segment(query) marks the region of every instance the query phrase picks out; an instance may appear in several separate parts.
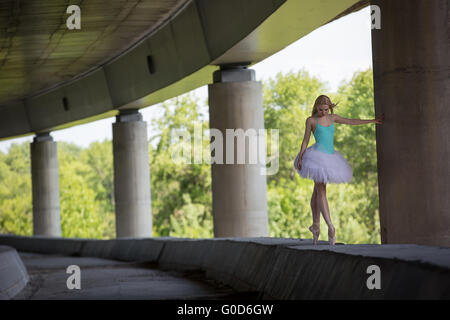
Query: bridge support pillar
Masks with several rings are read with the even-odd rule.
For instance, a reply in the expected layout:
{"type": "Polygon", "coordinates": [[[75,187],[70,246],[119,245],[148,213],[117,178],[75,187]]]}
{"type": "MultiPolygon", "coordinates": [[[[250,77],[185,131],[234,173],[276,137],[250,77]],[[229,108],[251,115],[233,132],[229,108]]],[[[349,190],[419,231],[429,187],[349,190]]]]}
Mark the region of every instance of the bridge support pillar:
{"type": "Polygon", "coordinates": [[[59,175],[58,170],[57,144],[48,132],[44,134],[38,134],[30,145],[31,163],[32,191],[33,217],[33,235],[37,235],[59,237],[61,236],[60,213],[59,175]]]}
{"type": "Polygon", "coordinates": [[[375,0],[370,3],[379,7],[381,29],[372,29],[372,39],[374,82],[374,92],[376,115],[385,114],[385,123],[376,127],[381,233],[382,244],[409,243],[442,246],[450,246],[450,172],[449,168],[450,150],[450,80],[449,76],[450,64],[449,0],[422,1],[418,0],[407,0],[385,1],[375,0]]]}
{"type": "MultiPolygon", "coordinates": [[[[250,162],[249,155],[249,144],[252,139],[244,136],[245,148],[240,148],[233,135],[227,140],[227,129],[241,129],[247,133],[254,129],[259,138],[260,130],[264,128],[262,85],[256,81],[254,71],[243,67],[233,67],[231,68],[222,68],[213,74],[214,83],[208,86],[209,94],[210,126],[211,130],[217,129],[223,138],[222,157],[217,157],[219,150],[215,149],[213,156],[217,162],[212,164],[212,194],[214,233],[214,237],[247,237],[268,236],[267,189],[265,170],[265,164],[250,162]],[[227,147],[229,143],[233,143],[234,157],[227,153],[227,147]],[[245,163],[238,163],[239,153],[244,153],[245,163]]],[[[216,137],[215,143],[219,142],[216,137]]]]}
{"type": "Polygon", "coordinates": [[[114,174],[116,225],[116,237],[152,237],[152,220],[150,190],[150,173],[148,152],[147,129],[146,122],[142,121],[142,115],[137,111],[134,110],[130,111],[122,111],[116,118],[116,123],[113,124],[113,142],[114,174]]]}

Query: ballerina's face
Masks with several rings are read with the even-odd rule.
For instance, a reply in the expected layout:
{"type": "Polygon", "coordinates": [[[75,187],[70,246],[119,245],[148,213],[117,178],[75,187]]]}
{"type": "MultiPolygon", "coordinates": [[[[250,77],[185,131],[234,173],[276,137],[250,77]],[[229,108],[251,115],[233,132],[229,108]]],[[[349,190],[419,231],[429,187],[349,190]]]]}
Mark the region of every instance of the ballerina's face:
{"type": "Polygon", "coordinates": [[[318,108],[318,114],[320,117],[325,116],[327,115],[329,110],[329,106],[327,105],[320,105],[318,108]]]}

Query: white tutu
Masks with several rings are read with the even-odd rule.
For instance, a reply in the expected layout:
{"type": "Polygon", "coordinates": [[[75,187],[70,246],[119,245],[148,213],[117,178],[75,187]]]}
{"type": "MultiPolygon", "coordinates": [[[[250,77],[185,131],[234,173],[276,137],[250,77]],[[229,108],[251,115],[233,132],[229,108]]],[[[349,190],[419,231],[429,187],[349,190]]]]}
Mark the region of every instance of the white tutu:
{"type": "Polygon", "coordinates": [[[302,169],[298,171],[297,164],[300,153],[297,156],[294,162],[294,167],[299,174],[304,178],[311,179],[317,182],[328,183],[345,183],[351,181],[352,177],[352,169],[347,160],[343,157],[341,153],[335,150],[334,154],[325,153],[315,149],[316,145],[315,144],[305,150],[302,159],[302,169]]]}

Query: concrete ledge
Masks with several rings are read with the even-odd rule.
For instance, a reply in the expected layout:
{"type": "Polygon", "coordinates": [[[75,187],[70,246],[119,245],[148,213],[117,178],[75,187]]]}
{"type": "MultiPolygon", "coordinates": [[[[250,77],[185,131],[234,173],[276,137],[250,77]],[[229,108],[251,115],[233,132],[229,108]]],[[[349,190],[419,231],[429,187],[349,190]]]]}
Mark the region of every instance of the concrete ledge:
{"type": "Polygon", "coordinates": [[[22,290],[28,282],[29,278],[27,271],[16,250],[13,248],[5,246],[0,246],[0,300],[8,300],[12,298],[22,290]]]}
{"type": "Polygon", "coordinates": [[[97,257],[127,261],[143,261],[157,263],[162,269],[177,270],[203,270],[207,276],[230,286],[239,291],[259,291],[263,299],[450,299],[450,248],[413,245],[342,245],[330,246],[321,241],[318,246],[313,246],[311,240],[270,238],[223,238],[205,239],[161,238],[98,240],[8,236],[0,236],[0,243],[14,247],[19,251],[97,257]],[[366,271],[370,265],[377,265],[380,269],[381,289],[368,289],[366,283],[371,274],[366,271]]]}

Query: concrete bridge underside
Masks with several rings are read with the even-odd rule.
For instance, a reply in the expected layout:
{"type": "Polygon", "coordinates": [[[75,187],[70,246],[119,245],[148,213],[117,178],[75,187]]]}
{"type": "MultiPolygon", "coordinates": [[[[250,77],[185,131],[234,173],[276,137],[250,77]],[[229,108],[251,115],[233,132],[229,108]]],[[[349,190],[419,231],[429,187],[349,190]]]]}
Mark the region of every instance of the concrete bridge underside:
{"type": "Polygon", "coordinates": [[[231,0],[188,0],[80,1],[80,30],[69,30],[65,24],[70,15],[66,11],[68,2],[59,0],[41,2],[12,0],[1,2],[0,40],[2,44],[0,52],[0,138],[7,138],[34,133],[46,132],[116,115],[119,109],[138,109],[152,105],[204,85],[212,83],[212,73],[221,65],[229,63],[243,63],[254,64],[275,53],[317,28],[337,18],[366,6],[368,1],[346,0],[339,1],[327,0],[318,2],[311,0],[253,0],[249,1],[231,0]]]}

